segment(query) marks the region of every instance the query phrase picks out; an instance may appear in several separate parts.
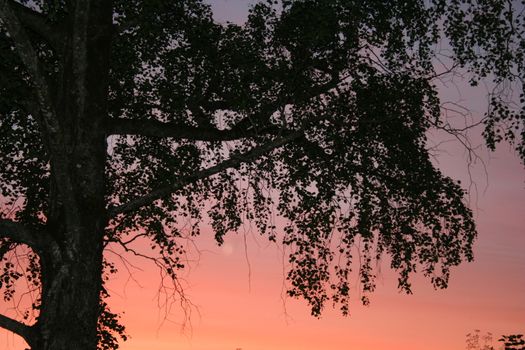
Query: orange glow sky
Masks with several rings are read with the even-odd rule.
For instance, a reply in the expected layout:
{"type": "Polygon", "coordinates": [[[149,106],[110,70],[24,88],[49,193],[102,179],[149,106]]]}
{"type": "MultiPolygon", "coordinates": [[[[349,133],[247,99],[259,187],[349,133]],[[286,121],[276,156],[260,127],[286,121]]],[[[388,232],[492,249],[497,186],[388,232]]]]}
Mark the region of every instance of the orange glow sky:
{"type": "MultiPolygon", "coordinates": [[[[131,339],[121,345],[122,350],[252,350],[460,350],[465,349],[465,335],[475,329],[494,333],[494,345],[501,334],[525,333],[525,172],[518,159],[505,144],[494,153],[478,152],[487,165],[488,178],[479,162],[472,167],[473,179],[478,188],[472,188],[471,205],[475,212],[479,235],[475,245],[475,261],[453,269],[448,289],[435,291],[427,280],[419,276],[413,276],[413,296],[398,293],[396,275],[390,271],[386,260],[380,268],[377,290],[371,297],[371,306],[360,306],[357,288],[349,317],[340,316],[337,311],[327,308],[320,319],[310,317],[307,305],[302,301],[283,299],[283,255],[278,246],[271,244],[254,232],[228,235],[224,247],[216,247],[208,230],[196,241],[201,257],[183,272],[186,294],[194,305],[190,320],[184,321],[182,309],[174,305],[167,319],[162,308],[158,307],[159,276],[155,267],[132,259],[141,268],[133,273],[140,285],[129,279],[124,270],[109,285],[112,296],[110,302],[114,312],[124,312],[123,319],[131,339]]],[[[467,165],[464,153],[451,143],[450,154],[443,152],[439,157],[439,165],[445,173],[468,184],[467,165]]],[[[213,4],[218,21],[241,21],[246,14],[248,0],[214,0],[213,4]]],[[[15,335],[0,330],[0,350],[23,350],[25,345],[15,335]]],[[[474,105],[472,112],[479,115],[484,110],[474,105]]],[[[0,300],[0,313],[9,307],[0,300]]]]}
{"type": "MultiPolygon", "coordinates": [[[[448,290],[435,291],[425,278],[414,276],[414,295],[398,294],[396,277],[385,262],[382,267],[377,290],[369,307],[360,306],[356,289],[351,317],[343,317],[329,307],[321,319],[312,318],[304,302],[281,298],[283,277],[282,251],[254,233],[246,233],[248,262],[247,264],[243,233],[229,235],[224,247],[216,247],[208,236],[196,242],[202,251],[198,264],[194,264],[185,276],[188,296],[195,305],[190,323],[185,331],[181,331],[181,311],[175,307],[169,321],[161,322],[165,316],[157,306],[158,273],[152,268],[135,273],[143,288],[131,282],[124,290],[122,278],[114,283],[114,291],[123,296],[113,298],[115,310],[126,309],[125,322],[133,338],[122,346],[124,350],[154,349],[159,350],[232,350],[239,348],[246,350],[380,350],[385,349],[402,350],[455,350],[465,349],[465,335],[475,329],[492,332],[497,340],[500,335],[525,331],[525,234],[523,169],[517,159],[504,149],[494,154],[488,164],[489,184],[485,192],[480,188],[476,212],[480,235],[475,245],[476,261],[454,269],[448,290]]],[[[465,181],[465,161],[459,156],[456,165],[451,159],[442,165],[465,181]]],[[[485,180],[477,178],[478,184],[481,188],[485,180]]]]}

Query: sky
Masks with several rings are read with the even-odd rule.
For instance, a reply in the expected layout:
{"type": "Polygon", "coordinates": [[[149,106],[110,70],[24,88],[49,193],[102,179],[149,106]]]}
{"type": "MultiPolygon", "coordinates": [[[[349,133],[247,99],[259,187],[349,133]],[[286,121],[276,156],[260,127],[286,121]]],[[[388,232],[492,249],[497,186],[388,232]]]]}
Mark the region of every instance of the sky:
{"type": "MultiPolygon", "coordinates": [[[[134,276],[142,286],[130,281],[124,289],[122,276],[113,282],[114,295],[121,294],[112,299],[114,309],[127,310],[123,319],[133,338],[122,345],[123,350],[153,349],[160,350],[234,350],[238,348],[245,350],[386,350],[456,350],[465,349],[465,335],[476,329],[494,334],[495,341],[502,334],[525,333],[525,242],[523,209],[525,205],[524,175],[523,168],[516,157],[503,147],[494,154],[485,154],[488,181],[482,171],[473,166],[474,181],[478,184],[478,198],[472,198],[479,230],[479,237],[475,245],[475,261],[454,268],[448,289],[435,291],[427,280],[418,276],[414,277],[413,296],[397,292],[397,276],[390,271],[386,262],[381,268],[377,291],[371,296],[371,306],[360,306],[357,296],[351,306],[351,316],[344,317],[328,307],[320,319],[312,318],[305,302],[283,298],[283,256],[280,248],[251,232],[228,236],[224,247],[216,247],[208,235],[195,242],[201,249],[200,259],[185,274],[185,292],[193,304],[191,319],[182,327],[184,320],[181,310],[175,306],[169,319],[164,321],[164,310],[158,308],[158,273],[153,267],[143,267],[144,271],[135,271],[134,276]]],[[[442,155],[442,169],[467,183],[464,159],[461,154],[451,154],[448,158],[442,155]]]]}
{"type": "MultiPolygon", "coordinates": [[[[525,172],[517,157],[507,145],[502,145],[493,154],[482,148],[477,151],[481,159],[469,167],[465,152],[454,141],[444,145],[436,160],[444,173],[471,185],[470,205],[474,209],[479,235],[474,247],[475,262],[463,264],[453,270],[448,289],[435,291],[429,281],[419,276],[413,276],[413,295],[406,295],[397,291],[397,277],[388,267],[387,260],[378,269],[378,285],[368,307],[360,305],[357,290],[347,318],[328,307],[319,319],[312,317],[305,302],[283,297],[283,253],[280,247],[270,243],[247,228],[239,233],[227,236],[224,246],[218,248],[207,231],[194,242],[199,251],[193,250],[190,262],[182,277],[185,294],[192,304],[185,312],[175,302],[168,311],[161,293],[159,298],[159,275],[155,267],[136,260],[129,260],[137,266],[131,279],[124,270],[109,283],[112,296],[110,304],[114,312],[125,312],[121,318],[132,338],[121,345],[121,350],[233,350],[237,349],[250,350],[421,350],[465,350],[465,335],[476,329],[493,334],[496,341],[502,334],[525,333],[525,181],[525,172]]],[[[246,15],[248,0],[216,0],[212,3],[217,21],[241,22],[246,15]]],[[[468,101],[474,119],[482,114],[485,96],[478,91],[462,89],[460,97],[457,90],[444,85],[442,93],[447,99],[468,101]]],[[[25,346],[17,337],[0,330],[0,350],[22,350],[25,346]]],[[[480,143],[479,130],[472,132],[472,142],[480,143]]],[[[436,139],[443,140],[444,135],[435,135],[436,139]]]]}

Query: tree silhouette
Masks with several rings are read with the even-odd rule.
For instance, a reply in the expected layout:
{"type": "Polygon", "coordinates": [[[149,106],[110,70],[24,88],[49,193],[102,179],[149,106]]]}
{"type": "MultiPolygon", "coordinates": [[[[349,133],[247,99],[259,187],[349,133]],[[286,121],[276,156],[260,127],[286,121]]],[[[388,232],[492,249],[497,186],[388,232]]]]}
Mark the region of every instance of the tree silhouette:
{"type": "MultiPolygon", "coordinates": [[[[480,331],[476,329],[471,333],[466,334],[466,350],[492,350],[496,349],[492,346],[492,334],[488,332],[482,335],[480,331]]],[[[502,343],[501,350],[525,350],[525,341],[523,338],[523,334],[515,334],[511,335],[503,336],[497,340],[502,343]]]]}
{"type": "Polygon", "coordinates": [[[495,350],[492,344],[492,334],[489,332],[483,335],[482,336],[480,330],[476,329],[473,333],[468,333],[466,336],[466,340],[467,350],[495,350]]]}
{"type": "Polygon", "coordinates": [[[503,337],[498,340],[503,343],[505,347],[504,349],[507,350],[525,350],[525,341],[523,338],[523,334],[513,334],[515,335],[501,336],[503,337]]]}
{"type": "MultiPolygon", "coordinates": [[[[282,0],[278,12],[273,1],[262,2],[252,7],[245,25],[214,23],[210,7],[198,0],[163,1],[119,0],[0,0],[0,202],[2,206],[0,225],[1,286],[8,301],[20,292],[16,280],[25,279],[35,297],[25,320],[0,315],[0,326],[22,336],[33,349],[116,349],[118,336],[124,334],[117,316],[107,309],[104,281],[116,268],[104,258],[104,250],[113,245],[153,260],[177,284],[177,270],[183,267],[183,237],[200,234],[200,222],[210,222],[219,245],[227,232],[237,230],[244,219],[253,220],[261,234],[290,246],[289,296],[307,299],[315,316],[330,302],[348,314],[352,262],[364,292],[363,303],[374,289],[373,262],[388,254],[392,267],[399,272],[399,288],[410,293],[409,276],[419,268],[437,289],[446,287],[451,267],[472,258],[472,245],[476,233],[470,209],[463,202],[464,191],[457,182],[443,175],[430,161],[426,132],[433,128],[460,134],[443,118],[435,81],[462,67],[473,85],[489,75],[498,87],[511,80],[524,85],[524,18],[517,2],[498,0],[365,1],[337,0],[282,0]],[[440,42],[448,40],[452,53],[444,67],[435,65],[440,42]],[[149,239],[151,252],[137,252],[133,242],[149,239]],[[276,232],[274,213],[287,221],[282,234],[276,232]],[[15,257],[23,257],[25,264],[14,264],[15,257]]],[[[484,120],[486,142],[492,148],[503,139],[511,141],[525,160],[523,94],[520,101],[507,101],[497,88],[491,96],[491,107],[484,120]]]]}

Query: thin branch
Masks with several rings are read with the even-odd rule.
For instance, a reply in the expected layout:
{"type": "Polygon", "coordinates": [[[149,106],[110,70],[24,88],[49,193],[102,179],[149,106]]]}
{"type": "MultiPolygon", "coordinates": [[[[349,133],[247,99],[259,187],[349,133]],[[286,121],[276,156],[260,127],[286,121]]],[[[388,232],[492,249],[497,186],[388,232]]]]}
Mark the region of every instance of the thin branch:
{"type": "Polygon", "coordinates": [[[119,242],[124,245],[127,245],[131,243],[137,239],[141,237],[146,237],[149,235],[146,233],[140,233],[142,234],[138,234],[126,241],[123,241],[119,239],[119,242]]]}
{"type": "Polygon", "coordinates": [[[435,79],[438,78],[438,79],[450,73],[456,71],[454,70],[460,66],[461,65],[457,62],[455,62],[451,67],[447,67],[446,64],[441,62],[441,60],[437,59],[437,61],[441,63],[441,64],[445,69],[442,71],[438,73],[432,74],[434,75],[429,76],[429,80],[435,79]]]}
{"type": "MultiPolygon", "coordinates": [[[[173,305],[178,301],[180,306],[184,313],[184,320],[181,326],[185,329],[187,322],[191,321],[191,310],[195,307],[184,293],[184,289],[181,283],[180,277],[177,277],[171,272],[172,266],[165,264],[162,260],[143,254],[119,241],[114,242],[118,244],[128,253],[151,262],[159,268],[160,278],[160,283],[157,294],[157,301],[159,309],[164,310],[164,318],[163,322],[167,320],[173,305]],[[168,286],[164,283],[168,276],[170,281],[171,279],[172,287],[168,286]],[[161,299],[162,295],[164,295],[163,301],[161,299]],[[177,300],[176,296],[180,297],[177,300]]],[[[112,251],[114,254],[121,255],[112,251]]]]}
{"type": "Polygon", "coordinates": [[[277,138],[270,142],[254,148],[251,150],[242,154],[232,156],[228,159],[214,166],[198,171],[191,175],[183,177],[172,185],[160,188],[127,203],[114,207],[109,210],[109,216],[114,217],[119,214],[128,213],[150,204],[154,201],[166,197],[188,185],[209,177],[227,169],[237,167],[244,163],[252,163],[260,157],[277,148],[278,148],[303,135],[303,131],[294,131],[285,136],[277,138]]]}
{"type": "Polygon", "coordinates": [[[20,336],[26,340],[29,344],[33,338],[33,329],[27,325],[4,315],[0,314],[0,327],[12,332],[20,336]]]}

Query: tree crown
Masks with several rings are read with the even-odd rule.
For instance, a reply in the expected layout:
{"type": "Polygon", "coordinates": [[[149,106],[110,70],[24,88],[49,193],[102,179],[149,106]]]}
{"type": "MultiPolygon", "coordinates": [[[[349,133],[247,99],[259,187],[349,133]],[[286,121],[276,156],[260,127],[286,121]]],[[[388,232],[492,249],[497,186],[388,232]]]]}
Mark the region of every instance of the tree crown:
{"type": "MultiPolygon", "coordinates": [[[[45,249],[45,241],[67,241],[54,233],[68,211],[57,158],[73,155],[87,129],[108,138],[104,180],[107,226],[103,240],[138,255],[131,244],[137,236],[149,238],[155,262],[174,280],[183,264],[183,237],[199,234],[202,222],[209,222],[219,244],[226,233],[237,230],[245,219],[255,223],[260,233],[289,247],[288,295],[306,299],[317,317],[329,301],[348,314],[352,269],[357,270],[366,302],[374,287],[374,264],[386,254],[399,274],[399,288],[410,293],[409,275],[419,268],[437,288],[446,288],[451,267],[473,258],[472,246],[476,233],[471,211],[463,201],[465,192],[457,182],[443,174],[430,160],[427,134],[433,127],[454,133],[443,114],[435,80],[462,68],[474,84],[488,77],[495,83],[490,108],[483,120],[487,145],[492,148],[502,140],[511,141],[525,161],[524,125],[525,27],[522,3],[498,0],[364,1],[334,0],[301,0],[263,1],[253,6],[244,25],[215,23],[209,5],[197,0],[171,1],[113,0],[110,60],[102,71],[107,72],[107,89],[100,101],[103,117],[76,119],[64,101],[64,87],[76,76],[69,63],[74,51],[62,43],[75,35],[75,1],[19,3],[5,0],[0,3],[0,196],[3,209],[0,227],[4,296],[12,299],[16,279],[25,274],[39,288],[38,254],[45,249]],[[21,245],[31,246],[28,271],[20,271],[10,262],[12,250],[21,245]],[[501,88],[509,82],[521,84],[520,98],[509,101],[501,88]],[[6,233],[19,223],[37,234],[6,233]],[[275,215],[286,221],[279,233],[275,215]],[[449,46],[448,57],[439,46],[449,46]]],[[[100,327],[120,331],[111,312],[102,314],[100,327]]],[[[81,163],[66,163],[66,169],[81,168],[81,163]]],[[[89,35],[103,35],[94,28],[89,35]]]]}

